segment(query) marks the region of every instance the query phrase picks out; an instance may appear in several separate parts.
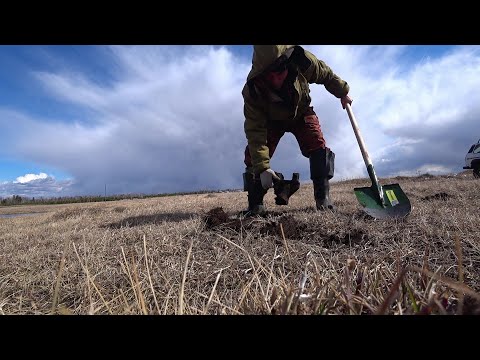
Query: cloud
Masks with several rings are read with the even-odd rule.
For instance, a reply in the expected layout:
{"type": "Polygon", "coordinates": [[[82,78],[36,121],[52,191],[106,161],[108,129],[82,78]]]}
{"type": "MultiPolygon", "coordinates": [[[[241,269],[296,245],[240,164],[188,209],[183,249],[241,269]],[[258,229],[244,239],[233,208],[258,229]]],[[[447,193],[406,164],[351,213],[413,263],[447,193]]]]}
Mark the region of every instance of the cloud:
{"type": "MultiPolygon", "coordinates": [[[[354,101],[352,106],[368,149],[378,174],[384,176],[420,171],[428,164],[446,173],[460,171],[466,151],[480,133],[480,109],[473,95],[480,84],[480,79],[477,75],[480,71],[480,47],[476,46],[454,47],[442,56],[437,58],[424,58],[416,64],[405,60],[406,47],[363,46],[357,47],[326,47],[312,47],[317,54],[323,54],[329,60],[339,60],[335,65],[338,73],[349,82],[354,101]],[[391,161],[381,161],[382,157],[391,161]]],[[[342,177],[358,176],[364,165],[350,125],[346,116],[338,116],[329,107],[325,107],[325,113],[330,114],[325,125],[333,128],[331,135],[343,166],[339,163],[337,168],[342,177]]]]}
{"type": "Polygon", "coordinates": [[[18,177],[16,180],[11,182],[5,181],[0,184],[0,197],[9,197],[15,195],[28,198],[37,197],[49,197],[73,195],[71,188],[74,183],[74,180],[66,180],[58,181],[52,176],[42,173],[37,174],[28,174],[18,177]]]}
{"type": "MultiPolygon", "coordinates": [[[[91,74],[63,70],[55,72],[34,72],[34,76],[49,96],[57,102],[83,109],[86,115],[68,119],[45,119],[29,116],[24,109],[0,109],[1,154],[61,169],[72,176],[71,180],[62,184],[49,177],[22,183],[2,185],[0,195],[14,186],[38,184],[37,191],[82,195],[102,195],[106,184],[108,193],[154,193],[188,191],[207,189],[240,188],[244,169],[243,154],[246,141],[243,129],[243,105],[241,93],[251,63],[225,47],[201,46],[113,46],[106,49],[107,56],[99,60],[111,63],[113,77],[107,84],[92,80],[91,74]]],[[[480,137],[480,109],[474,96],[480,84],[480,55],[478,46],[459,46],[437,58],[425,58],[417,62],[407,61],[408,46],[306,46],[350,84],[354,112],[378,175],[385,176],[428,169],[449,172],[460,171],[466,149],[480,137]]],[[[327,92],[323,86],[312,84],[312,103],[319,117],[328,145],[336,154],[336,179],[366,176],[366,169],[347,115],[336,98],[327,92]]],[[[290,172],[300,172],[302,181],[310,178],[308,160],[301,155],[295,138],[287,133],[280,143],[272,161],[272,167],[290,177],[290,172]]]]}
{"type": "Polygon", "coordinates": [[[23,184],[36,180],[41,179],[45,179],[49,176],[48,175],[44,173],[39,173],[41,174],[27,174],[23,176],[17,177],[16,181],[13,183],[19,183],[23,184]]]}

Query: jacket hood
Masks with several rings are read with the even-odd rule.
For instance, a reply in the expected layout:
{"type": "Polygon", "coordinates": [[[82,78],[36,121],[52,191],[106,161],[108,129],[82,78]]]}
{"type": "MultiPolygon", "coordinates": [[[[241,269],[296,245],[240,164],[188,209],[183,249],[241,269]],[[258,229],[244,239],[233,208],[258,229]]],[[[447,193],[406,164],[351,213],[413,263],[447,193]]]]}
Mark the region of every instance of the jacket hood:
{"type": "Polygon", "coordinates": [[[250,73],[248,74],[247,83],[256,77],[261,74],[281,56],[286,55],[288,59],[292,53],[296,45],[254,45],[254,48],[252,60],[252,67],[250,73]]]}

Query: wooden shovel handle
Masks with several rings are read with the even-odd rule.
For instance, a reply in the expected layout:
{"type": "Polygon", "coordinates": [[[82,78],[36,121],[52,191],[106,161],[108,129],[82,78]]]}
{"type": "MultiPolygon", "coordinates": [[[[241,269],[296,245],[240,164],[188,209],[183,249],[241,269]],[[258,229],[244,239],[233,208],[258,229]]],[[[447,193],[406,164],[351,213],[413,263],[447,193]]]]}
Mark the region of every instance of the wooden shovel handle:
{"type": "Polygon", "coordinates": [[[356,120],[352,110],[351,105],[347,103],[346,105],[346,109],[349,117],[356,137],[363,157],[365,163],[367,168],[367,171],[372,182],[372,188],[376,191],[378,195],[378,199],[383,206],[385,206],[385,202],[383,192],[381,185],[380,185],[371,160],[369,156],[364,142],[362,137],[356,120]]]}
{"type": "Polygon", "coordinates": [[[359,145],[364,161],[367,167],[372,164],[372,162],[367,151],[366,146],[362,137],[359,129],[358,124],[352,110],[351,105],[347,103],[346,106],[346,110],[350,119],[353,129],[359,145]]]}

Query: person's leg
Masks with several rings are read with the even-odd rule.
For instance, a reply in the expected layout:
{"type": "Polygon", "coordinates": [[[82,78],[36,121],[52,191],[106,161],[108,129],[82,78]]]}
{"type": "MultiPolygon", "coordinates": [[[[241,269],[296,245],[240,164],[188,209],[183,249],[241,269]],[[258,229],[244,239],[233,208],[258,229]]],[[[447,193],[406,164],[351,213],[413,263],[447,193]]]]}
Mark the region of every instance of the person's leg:
{"type": "MultiPolygon", "coordinates": [[[[268,190],[263,189],[259,176],[260,175],[254,173],[248,145],[247,144],[244,154],[244,162],[246,166],[245,173],[243,174],[244,190],[248,192],[248,209],[242,212],[246,215],[261,215],[265,213],[265,208],[263,204],[263,199],[268,190]]],[[[269,149],[269,156],[272,157],[279,142],[284,133],[284,132],[273,129],[269,129],[267,135],[267,146],[269,149]]]]}
{"type": "Polygon", "coordinates": [[[327,146],[320,125],[319,120],[312,107],[304,116],[303,122],[299,122],[292,130],[292,132],[298,141],[302,154],[309,159],[310,167],[310,173],[314,188],[314,196],[316,203],[316,208],[319,210],[329,209],[334,210],[335,208],[330,200],[329,191],[329,180],[334,176],[334,161],[335,155],[327,146]]]}

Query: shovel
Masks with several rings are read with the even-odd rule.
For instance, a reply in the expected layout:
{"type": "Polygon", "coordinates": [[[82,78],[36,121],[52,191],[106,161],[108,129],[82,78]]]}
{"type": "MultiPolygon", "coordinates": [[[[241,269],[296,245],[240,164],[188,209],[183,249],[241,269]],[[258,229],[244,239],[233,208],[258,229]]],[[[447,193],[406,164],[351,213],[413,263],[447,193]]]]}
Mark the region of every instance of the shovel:
{"type": "Polygon", "coordinates": [[[372,187],[354,188],[355,195],[366,213],[376,219],[401,218],[406,217],[411,211],[411,205],[409,200],[399,185],[400,184],[392,184],[381,186],[378,181],[372,162],[367,151],[356,120],[351,108],[350,104],[346,104],[346,109],[349,117],[363,157],[365,163],[367,167],[367,171],[372,182],[372,187]]]}

